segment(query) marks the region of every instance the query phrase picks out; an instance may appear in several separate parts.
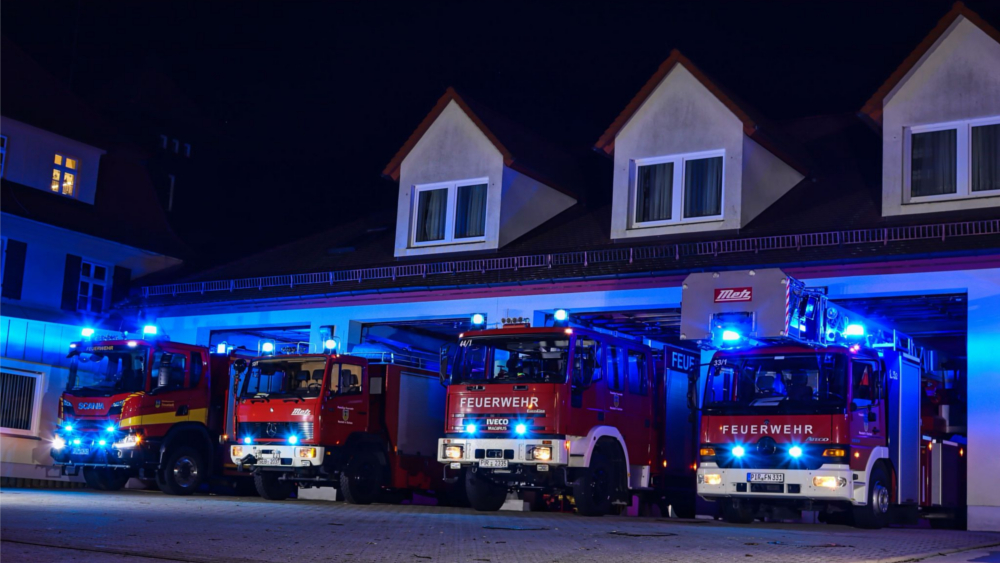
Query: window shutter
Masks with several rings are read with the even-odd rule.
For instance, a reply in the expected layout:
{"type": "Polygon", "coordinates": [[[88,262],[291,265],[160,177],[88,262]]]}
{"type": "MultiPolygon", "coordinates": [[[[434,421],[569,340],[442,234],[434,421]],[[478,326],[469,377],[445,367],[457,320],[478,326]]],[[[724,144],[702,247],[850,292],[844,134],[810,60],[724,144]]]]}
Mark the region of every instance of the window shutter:
{"type": "Polygon", "coordinates": [[[23,284],[25,260],[27,243],[20,241],[8,239],[7,243],[2,284],[2,296],[13,299],[21,299],[23,284]]]}
{"type": "Polygon", "coordinates": [[[111,295],[111,304],[112,306],[126,299],[129,293],[131,278],[131,269],[118,266],[115,266],[113,272],[111,295]]]}
{"type": "Polygon", "coordinates": [[[65,266],[63,287],[61,309],[69,311],[76,311],[82,261],[82,257],[68,254],[67,253],[65,266]]]}

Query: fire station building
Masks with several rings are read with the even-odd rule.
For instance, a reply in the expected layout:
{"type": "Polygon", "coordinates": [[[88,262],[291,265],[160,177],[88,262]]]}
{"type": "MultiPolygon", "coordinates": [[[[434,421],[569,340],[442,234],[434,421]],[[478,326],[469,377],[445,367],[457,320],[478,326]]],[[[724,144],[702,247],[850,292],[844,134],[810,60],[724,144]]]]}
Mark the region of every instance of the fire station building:
{"type": "Polygon", "coordinates": [[[579,165],[580,156],[555,146],[491,108],[448,88],[385,167],[384,176],[398,187],[397,209],[342,221],[327,232],[169,283],[144,285],[121,306],[145,322],[155,322],[174,340],[213,346],[320,351],[329,345],[341,350],[405,354],[436,363],[438,348],[468,328],[472,314],[482,314],[490,327],[515,317],[544,325],[556,309],[568,309],[572,322],[660,343],[686,345],[679,331],[682,280],[690,272],[778,267],[852,310],[910,335],[948,360],[940,366],[942,381],[958,399],[947,407],[947,425],[967,437],[969,529],[1000,530],[1000,490],[994,484],[1000,469],[1000,368],[994,358],[1000,342],[1000,44],[999,31],[959,3],[939,23],[857,111],[798,119],[775,123],[738,100],[739,84],[718,84],[676,50],[651,75],[594,144],[603,174],[579,165]]]}

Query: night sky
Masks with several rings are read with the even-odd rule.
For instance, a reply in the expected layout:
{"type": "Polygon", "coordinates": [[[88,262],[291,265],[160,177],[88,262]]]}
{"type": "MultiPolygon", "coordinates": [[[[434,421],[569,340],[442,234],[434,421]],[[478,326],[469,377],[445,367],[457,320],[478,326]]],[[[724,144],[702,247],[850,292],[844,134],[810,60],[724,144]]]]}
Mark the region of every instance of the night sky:
{"type": "MultiPolygon", "coordinates": [[[[591,177],[591,201],[600,201],[610,190],[611,169],[588,149],[673,48],[678,48],[714,79],[774,121],[816,114],[856,111],[950,8],[951,2],[876,3],[872,2],[509,3],[465,2],[218,3],[194,2],[65,3],[5,2],[2,11],[2,33],[83,98],[99,105],[110,87],[147,68],[166,74],[220,135],[220,147],[194,147],[195,155],[219,157],[196,190],[186,190],[196,183],[178,184],[178,231],[208,259],[229,258],[330,228],[343,218],[394,207],[397,186],[379,177],[382,169],[449,85],[579,154],[591,177]]],[[[968,2],[968,6],[996,25],[1000,20],[1000,2],[968,2]]],[[[1,75],[4,84],[16,77],[1,75]]]]}

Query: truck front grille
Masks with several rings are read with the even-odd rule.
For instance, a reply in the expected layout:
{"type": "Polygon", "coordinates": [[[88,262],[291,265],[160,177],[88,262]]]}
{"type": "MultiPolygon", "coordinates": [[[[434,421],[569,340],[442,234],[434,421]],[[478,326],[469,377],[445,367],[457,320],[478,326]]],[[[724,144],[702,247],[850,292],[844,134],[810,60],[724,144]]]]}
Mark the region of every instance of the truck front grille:
{"type": "Polygon", "coordinates": [[[313,422],[252,422],[239,424],[239,438],[250,437],[256,440],[286,440],[290,435],[296,435],[300,441],[311,441],[314,436],[314,426],[313,422]]]}

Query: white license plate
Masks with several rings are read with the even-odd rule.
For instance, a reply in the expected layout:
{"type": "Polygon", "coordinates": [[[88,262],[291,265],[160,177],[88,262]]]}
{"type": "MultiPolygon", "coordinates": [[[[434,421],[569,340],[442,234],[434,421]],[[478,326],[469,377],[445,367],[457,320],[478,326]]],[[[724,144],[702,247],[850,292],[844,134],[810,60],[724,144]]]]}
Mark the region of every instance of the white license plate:
{"type": "Polygon", "coordinates": [[[257,465],[281,465],[281,459],[276,457],[262,457],[257,460],[257,465]]]}
{"type": "Polygon", "coordinates": [[[502,459],[484,459],[479,461],[479,466],[486,468],[508,468],[508,460],[502,459]]]}
{"type": "Polygon", "coordinates": [[[78,447],[80,448],[73,448],[71,452],[72,455],[89,455],[90,453],[90,449],[88,448],[78,447]]]}
{"type": "Polygon", "coordinates": [[[749,472],[747,479],[748,482],[773,483],[784,483],[784,473],[767,473],[749,472]]]}

